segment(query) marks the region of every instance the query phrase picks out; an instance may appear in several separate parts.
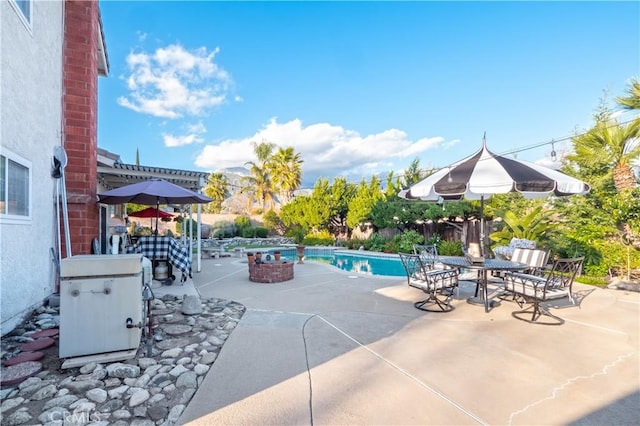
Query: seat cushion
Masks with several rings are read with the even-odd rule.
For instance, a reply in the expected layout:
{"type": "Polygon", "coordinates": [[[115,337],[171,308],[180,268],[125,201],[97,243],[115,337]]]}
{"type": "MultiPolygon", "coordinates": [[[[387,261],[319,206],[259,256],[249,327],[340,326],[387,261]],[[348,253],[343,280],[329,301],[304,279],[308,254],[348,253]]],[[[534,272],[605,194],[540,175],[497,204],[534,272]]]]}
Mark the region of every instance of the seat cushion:
{"type": "Polygon", "coordinates": [[[425,272],[416,272],[409,280],[409,285],[412,287],[418,288],[424,291],[431,291],[435,288],[437,290],[444,288],[453,287],[457,284],[458,271],[454,269],[437,269],[435,270],[429,270],[425,272]]]}
{"type": "Polygon", "coordinates": [[[554,287],[552,282],[547,288],[545,293],[546,278],[533,275],[518,273],[508,273],[505,275],[504,286],[506,290],[514,293],[543,300],[549,300],[561,298],[569,296],[570,293],[568,288],[562,288],[554,287]]]}
{"type": "Polygon", "coordinates": [[[532,240],[524,239],[513,238],[510,242],[509,246],[513,248],[513,249],[518,248],[532,249],[536,249],[537,244],[536,242],[532,240]]]}

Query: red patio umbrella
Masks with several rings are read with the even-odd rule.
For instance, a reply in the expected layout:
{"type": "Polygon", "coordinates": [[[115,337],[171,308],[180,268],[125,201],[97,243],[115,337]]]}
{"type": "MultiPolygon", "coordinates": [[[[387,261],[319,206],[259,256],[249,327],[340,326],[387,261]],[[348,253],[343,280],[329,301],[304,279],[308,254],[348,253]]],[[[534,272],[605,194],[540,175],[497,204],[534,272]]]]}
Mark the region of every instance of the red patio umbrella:
{"type": "MultiPolygon", "coordinates": [[[[156,218],[156,232],[158,228],[158,220],[162,218],[169,218],[174,216],[170,213],[165,212],[155,207],[149,207],[139,211],[127,214],[129,217],[148,218],[156,218]]],[[[152,220],[150,223],[152,229],[152,220]]]]}

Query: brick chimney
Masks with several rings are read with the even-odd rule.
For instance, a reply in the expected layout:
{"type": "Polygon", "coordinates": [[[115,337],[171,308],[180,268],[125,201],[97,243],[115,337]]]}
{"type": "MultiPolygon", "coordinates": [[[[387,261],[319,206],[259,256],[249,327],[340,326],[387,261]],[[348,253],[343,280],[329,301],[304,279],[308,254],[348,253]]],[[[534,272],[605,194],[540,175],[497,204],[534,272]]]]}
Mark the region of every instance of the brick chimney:
{"type": "Polygon", "coordinates": [[[97,184],[97,96],[100,55],[105,53],[100,49],[103,45],[99,5],[97,1],[64,0],[63,79],[63,144],[69,161],[65,169],[71,250],[73,255],[91,253],[91,241],[99,235],[98,207],[96,202],[97,184]]]}

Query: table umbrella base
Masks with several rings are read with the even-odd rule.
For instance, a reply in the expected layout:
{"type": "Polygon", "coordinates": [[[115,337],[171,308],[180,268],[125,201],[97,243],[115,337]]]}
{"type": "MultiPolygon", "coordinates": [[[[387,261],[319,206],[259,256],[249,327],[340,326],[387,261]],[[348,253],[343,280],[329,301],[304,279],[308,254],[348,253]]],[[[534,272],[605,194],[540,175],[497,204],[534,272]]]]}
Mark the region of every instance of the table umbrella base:
{"type": "MultiPolygon", "coordinates": [[[[471,297],[467,299],[467,303],[475,305],[483,305],[484,307],[484,300],[480,297],[471,297]]],[[[488,304],[490,308],[492,308],[500,306],[501,304],[499,301],[495,300],[490,300],[488,304]]]]}

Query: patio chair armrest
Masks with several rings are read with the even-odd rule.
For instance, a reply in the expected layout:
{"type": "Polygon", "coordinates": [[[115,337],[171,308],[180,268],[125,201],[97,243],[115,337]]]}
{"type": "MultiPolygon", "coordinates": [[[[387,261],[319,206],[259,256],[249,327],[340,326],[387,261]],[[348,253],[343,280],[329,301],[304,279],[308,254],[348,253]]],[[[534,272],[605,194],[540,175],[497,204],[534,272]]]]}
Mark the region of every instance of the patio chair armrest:
{"type": "Polygon", "coordinates": [[[505,289],[512,292],[529,296],[537,296],[539,291],[543,291],[547,282],[546,278],[535,275],[515,272],[506,272],[503,278],[505,289]]]}
{"type": "Polygon", "coordinates": [[[431,269],[424,271],[425,276],[431,278],[447,277],[451,277],[458,276],[459,274],[459,270],[457,269],[431,269]]]}

